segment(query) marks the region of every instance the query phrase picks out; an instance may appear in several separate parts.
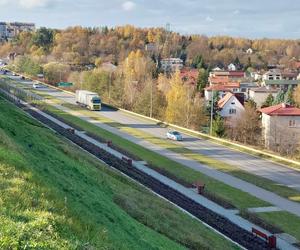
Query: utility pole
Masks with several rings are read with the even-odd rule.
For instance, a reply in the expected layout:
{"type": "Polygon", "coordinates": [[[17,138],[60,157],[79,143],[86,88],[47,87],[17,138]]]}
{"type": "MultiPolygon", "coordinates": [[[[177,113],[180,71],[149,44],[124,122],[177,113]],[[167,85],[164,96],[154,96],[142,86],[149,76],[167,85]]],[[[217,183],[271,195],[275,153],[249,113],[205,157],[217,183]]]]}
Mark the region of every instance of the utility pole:
{"type": "Polygon", "coordinates": [[[213,115],[214,101],[214,93],[212,89],[211,105],[211,109],[210,120],[210,134],[212,137],[212,131],[213,133],[212,129],[213,121],[213,115]]]}
{"type": "Polygon", "coordinates": [[[153,108],[153,82],[151,79],[151,86],[150,101],[150,118],[152,118],[153,108]]]}
{"type": "Polygon", "coordinates": [[[110,77],[108,89],[108,94],[109,104],[110,102],[111,96],[110,95],[111,93],[110,88],[111,90],[112,76],[112,71],[110,71],[110,77]]]}

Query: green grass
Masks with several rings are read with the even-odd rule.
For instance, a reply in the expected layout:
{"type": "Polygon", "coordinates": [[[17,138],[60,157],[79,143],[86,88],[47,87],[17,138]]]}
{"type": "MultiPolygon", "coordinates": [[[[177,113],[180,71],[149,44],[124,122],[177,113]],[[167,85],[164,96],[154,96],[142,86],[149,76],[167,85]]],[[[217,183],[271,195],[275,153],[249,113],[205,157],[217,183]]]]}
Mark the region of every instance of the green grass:
{"type": "Polygon", "coordinates": [[[300,193],[296,190],[277,183],[265,178],[252,174],[248,172],[244,171],[237,167],[206,156],[202,154],[195,152],[184,147],[177,143],[170,142],[169,140],[159,138],[145,132],[111,120],[98,114],[94,115],[90,112],[85,110],[78,106],[67,103],[64,103],[61,105],[77,111],[95,120],[97,120],[107,125],[117,128],[121,131],[125,132],[135,137],[140,138],[161,147],[183,155],[188,158],[192,159],[198,162],[209,166],[220,171],[224,172],[243,180],[270,191],[275,193],[281,196],[291,200],[300,202],[300,193]]]}
{"type": "Polygon", "coordinates": [[[269,223],[277,226],[283,230],[285,232],[293,236],[299,241],[300,241],[300,218],[294,215],[284,211],[278,211],[280,212],[275,212],[257,213],[256,215],[269,223]]]}
{"type": "Polygon", "coordinates": [[[96,160],[58,136],[5,101],[0,98],[0,238],[0,249],[181,249],[185,246],[195,249],[232,249],[236,247],[178,209],[115,172],[102,165],[96,160]]]}
{"type": "Polygon", "coordinates": [[[80,118],[57,109],[49,105],[45,105],[44,108],[73,124],[80,127],[86,131],[94,134],[108,140],[112,140],[113,143],[153,165],[189,183],[193,183],[200,180],[205,183],[208,191],[215,194],[225,200],[226,200],[238,208],[244,208],[265,206],[269,206],[270,204],[254,197],[249,194],[239,190],[205,175],[199,172],[186,167],[170,159],[160,155],[154,152],[107,131],[91,123],[85,121],[80,118]]]}

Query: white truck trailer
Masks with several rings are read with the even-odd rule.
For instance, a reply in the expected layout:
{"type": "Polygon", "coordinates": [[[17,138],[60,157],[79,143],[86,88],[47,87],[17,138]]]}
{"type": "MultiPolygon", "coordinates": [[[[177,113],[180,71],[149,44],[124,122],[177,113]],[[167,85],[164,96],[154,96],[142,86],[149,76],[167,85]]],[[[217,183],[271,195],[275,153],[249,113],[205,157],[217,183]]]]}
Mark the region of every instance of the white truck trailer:
{"type": "Polygon", "coordinates": [[[76,93],[76,103],[85,107],[86,107],[91,110],[101,110],[101,100],[98,94],[96,93],[84,90],[77,90],[76,93]]]}

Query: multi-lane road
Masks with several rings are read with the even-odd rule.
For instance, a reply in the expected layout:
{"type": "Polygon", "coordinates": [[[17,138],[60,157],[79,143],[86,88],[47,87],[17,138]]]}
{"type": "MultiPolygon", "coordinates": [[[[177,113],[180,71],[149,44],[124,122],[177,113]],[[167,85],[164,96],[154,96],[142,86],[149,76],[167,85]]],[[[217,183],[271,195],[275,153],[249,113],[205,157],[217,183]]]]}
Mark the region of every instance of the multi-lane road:
{"type": "MultiPolygon", "coordinates": [[[[260,158],[235,150],[229,148],[204,139],[200,139],[189,135],[183,134],[183,142],[173,142],[178,143],[184,147],[193,151],[210,157],[240,168],[253,174],[264,177],[278,183],[300,191],[300,171],[294,170],[283,165],[264,159],[260,158]]],[[[159,126],[154,122],[134,116],[119,110],[113,110],[105,107],[102,111],[93,113],[103,116],[132,128],[143,131],[156,137],[165,138],[168,130],[167,128],[163,128],[159,126]]],[[[51,96],[69,103],[76,104],[74,95],[55,89],[45,86],[40,90],[51,96]]],[[[25,85],[32,86],[32,82],[22,80],[17,76],[7,75],[12,79],[16,80],[25,85]]]]}

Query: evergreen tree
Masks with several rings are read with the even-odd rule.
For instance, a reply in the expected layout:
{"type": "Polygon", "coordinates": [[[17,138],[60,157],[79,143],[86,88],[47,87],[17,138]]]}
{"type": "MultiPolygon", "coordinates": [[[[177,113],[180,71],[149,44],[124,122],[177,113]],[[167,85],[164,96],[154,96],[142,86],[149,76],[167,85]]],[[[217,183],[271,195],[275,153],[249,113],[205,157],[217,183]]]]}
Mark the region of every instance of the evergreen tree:
{"type": "Polygon", "coordinates": [[[262,105],[262,108],[272,106],[274,102],[274,98],[272,94],[270,93],[262,105]]]}
{"type": "Polygon", "coordinates": [[[238,57],[236,57],[234,61],[234,65],[238,68],[236,69],[241,69],[242,67],[241,63],[238,57]]]}
{"type": "MultiPolygon", "coordinates": [[[[216,117],[219,110],[218,104],[219,98],[220,100],[219,96],[219,92],[217,91],[213,91],[213,115],[214,119],[216,117]]],[[[210,100],[208,105],[207,106],[207,113],[210,117],[211,113],[211,100],[210,100]]]]}
{"type": "Polygon", "coordinates": [[[192,67],[197,68],[199,69],[204,67],[204,63],[203,60],[202,55],[197,55],[197,56],[193,58],[192,65],[192,67]]]}
{"type": "Polygon", "coordinates": [[[216,115],[216,116],[213,121],[212,126],[212,134],[213,136],[222,137],[225,135],[225,124],[224,120],[220,115],[216,115]]]}
{"type": "Polygon", "coordinates": [[[197,88],[199,92],[203,95],[204,89],[208,83],[208,74],[207,70],[203,69],[205,68],[200,68],[198,73],[197,84],[197,88]]]}
{"type": "Polygon", "coordinates": [[[296,103],[295,102],[293,96],[293,90],[292,85],[289,85],[287,92],[286,91],[284,99],[285,103],[292,105],[296,103]]]}
{"type": "Polygon", "coordinates": [[[273,105],[276,105],[284,102],[285,98],[285,92],[282,90],[280,90],[276,96],[274,100],[273,105]]]}

